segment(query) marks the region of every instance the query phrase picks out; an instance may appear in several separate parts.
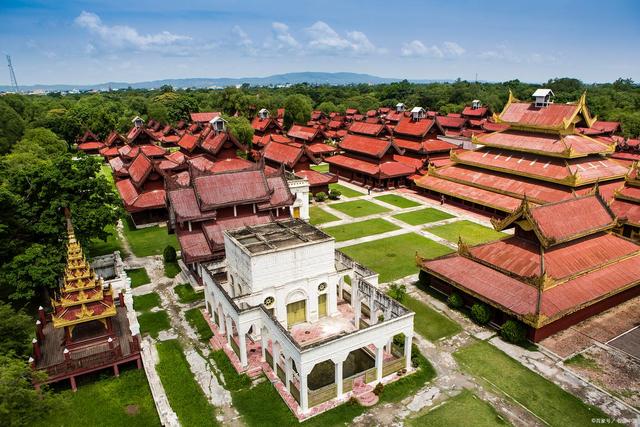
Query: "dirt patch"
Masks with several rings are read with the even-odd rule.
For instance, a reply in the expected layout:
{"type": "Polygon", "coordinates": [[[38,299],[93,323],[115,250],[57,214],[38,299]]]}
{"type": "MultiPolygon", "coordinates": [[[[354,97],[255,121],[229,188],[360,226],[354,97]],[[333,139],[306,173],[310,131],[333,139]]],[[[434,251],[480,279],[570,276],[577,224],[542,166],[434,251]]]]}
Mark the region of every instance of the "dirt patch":
{"type": "Polygon", "coordinates": [[[604,343],[631,329],[640,324],[640,296],[639,296],[577,324],[570,328],[543,340],[539,344],[563,358],[567,357],[583,350],[594,344],[595,342],[604,343]]]}
{"type": "Polygon", "coordinates": [[[640,408],[640,384],[637,380],[640,376],[640,362],[629,356],[621,352],[600,347],[601,346],[594,346],[581,353],[581,358],[579,363],[567,363],[565,366],[579,375],[586,378],[591,382],[600,386],[633,407],[640,408]]]}
{"type": "Polygon", "coordinates": [[[130,416],[134,416],[139,414],[140,410],[139,406],[134,404],[130,404],[132,405],[127,405],[125,408],[125,413],[130,416]]]}

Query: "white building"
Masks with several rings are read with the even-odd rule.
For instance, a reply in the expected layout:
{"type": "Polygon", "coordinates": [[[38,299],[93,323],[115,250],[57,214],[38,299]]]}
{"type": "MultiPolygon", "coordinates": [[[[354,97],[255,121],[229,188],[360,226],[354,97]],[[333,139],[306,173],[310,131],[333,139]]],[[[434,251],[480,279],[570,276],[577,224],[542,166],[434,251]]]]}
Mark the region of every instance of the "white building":
{"type": "Polygon", "coordinates": [[[293,219],[287,221],[259,225],[225,232],[226,271],[205,268],[203,276],[207,309],[215,326],[214,331],[239,371],[250,373],[262,370],[285,385],[279,389],[282,396],[299,418],[311,413],[311,408],[326,402],[334,405],[345,401],[359,389],[398,378],[397,371],[412,370],[410,361],[414,314],[377,289],[377,274],[358,264],[335,249],[334,239],[306,222],[293,219]],[[393,338],[400,334],[405,335],[399,346],[392,344],[393,338]]]}

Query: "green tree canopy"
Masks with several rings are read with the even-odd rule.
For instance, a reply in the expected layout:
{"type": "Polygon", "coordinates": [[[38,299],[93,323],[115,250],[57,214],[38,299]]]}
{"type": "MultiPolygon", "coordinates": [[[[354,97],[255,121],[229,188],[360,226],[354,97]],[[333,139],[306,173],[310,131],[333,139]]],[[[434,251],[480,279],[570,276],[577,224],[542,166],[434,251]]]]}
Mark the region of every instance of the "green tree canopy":
{"type": "Polygon", "coordinates": [[[0,101],[0,154],[9,152],[11,148],[21,137],[24,131],[24,124],[23,120],[17,112],[10,106],[7,103],[0,101]]]}
{"type": "Polygon", "coordinates": [[[227,117],[226,119],[228,123],[230,133],[240,142],[250,148],[252,145],[252,139],[254,134],[254,130],[251,124],[247,118],[243,117],[227,117]]]}
{"type": "Polygon", "coordinates": [[[312,101],[306,96],[298,94],[287,96],[284,101],[285,114],[284,119],[284,123],[285,127],[289,127],[294,123],[306,124],[306,123],[310,118],[312,110],[312,101]]]}

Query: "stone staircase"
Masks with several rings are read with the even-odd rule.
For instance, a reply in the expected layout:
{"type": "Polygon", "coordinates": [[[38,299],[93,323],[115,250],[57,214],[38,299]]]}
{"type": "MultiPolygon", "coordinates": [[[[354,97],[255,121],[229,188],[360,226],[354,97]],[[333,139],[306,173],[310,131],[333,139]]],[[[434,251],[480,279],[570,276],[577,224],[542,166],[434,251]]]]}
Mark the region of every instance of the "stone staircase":
{"type": "Polygon", "coordinates": [[[373,393],[374,387],[365,383],[364,381],[364,377],[361,377],[354,380],[353,387],[353,394],[360,405],[367,407],[375,405],[378,401],[379,397],[373,393]]]}

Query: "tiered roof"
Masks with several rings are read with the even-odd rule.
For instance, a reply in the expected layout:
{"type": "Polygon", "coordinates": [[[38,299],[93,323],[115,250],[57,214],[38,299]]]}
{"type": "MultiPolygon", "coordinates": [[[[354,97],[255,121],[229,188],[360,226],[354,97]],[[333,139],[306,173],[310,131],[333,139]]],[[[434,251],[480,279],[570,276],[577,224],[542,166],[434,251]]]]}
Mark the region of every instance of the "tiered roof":
{"type": "Polygon", "coordinates": [[[611,208],[619,217],[624,217],[629,225],[637,229],[640,228],[640,164],[636,161],[632,166],[629,172],[625,178],[625,185],[615,191],[614,199],[611,204],[611,208]]]}
{"type": "Polygon", "coordinates": [[[517,318],[535,328],[539,328],[583,308],[640,284],[640,245],[610,232],[619,225],[619,220],[596,189],[591,194],[541,206],[534,206],[526,199],[505,219],[492,221],[496,230],[516,227],[516,235],[496,242],[470,247],[460,240],[458,253],[431,260],[419,259],[420,267],[430,274],[517,318]]]}
{"type": "Polygon", "coordinates": [[[98,278],[84,256],[80,243],[76,239],[70,218],[67,218],[67,261],[61,284],[55,296],[51,301],[53,309],[52,321],[55,328],[67,327],[95,320],[100,320],[115,316],[116,312],[111,285],[105,288],[102,278],[98,278]]]}

